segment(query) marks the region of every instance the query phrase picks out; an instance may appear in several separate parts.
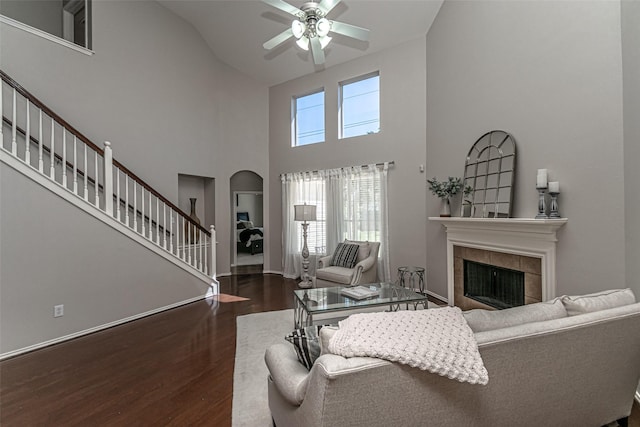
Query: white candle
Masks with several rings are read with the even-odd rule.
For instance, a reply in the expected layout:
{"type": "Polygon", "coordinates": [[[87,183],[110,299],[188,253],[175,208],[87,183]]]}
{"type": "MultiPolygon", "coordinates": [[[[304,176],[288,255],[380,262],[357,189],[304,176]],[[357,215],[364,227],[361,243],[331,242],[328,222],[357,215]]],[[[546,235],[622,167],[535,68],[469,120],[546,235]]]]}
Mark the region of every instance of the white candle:
{"type": "Polygon", "coordinates": [[[537,188],[547,188],[547,169],[538,169],[537,176],[537,188]]]}
{"type": "Polygon", "coordinates": [[[549,187],[549,192],[552,193],[559,193],[559,182],[550,182],[548,183],[549,187]]]}

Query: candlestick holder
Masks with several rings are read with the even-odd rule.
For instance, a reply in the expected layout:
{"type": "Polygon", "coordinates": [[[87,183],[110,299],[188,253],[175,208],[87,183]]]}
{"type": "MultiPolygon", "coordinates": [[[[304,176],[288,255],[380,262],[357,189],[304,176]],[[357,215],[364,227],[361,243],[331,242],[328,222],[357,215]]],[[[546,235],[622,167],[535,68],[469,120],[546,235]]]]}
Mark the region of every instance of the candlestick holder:
{"type": "Polygon", "coordinates": [[[539,193],[538,208],[538,213],[535,218],[538,219],[547,219],[549,218],[547,214],[546,215],[546,210],[545,193],[547,189],[547,187],[536,187],[539,193]]]}
{"type": "Polygon", "coordinates": [[[558,192],[549,192],[550,196],[551,196],[550,207],[550,212],[549,217],[552,218],[560,218],[559,209],[558,205],[557,198],[559,194],[558,192]]]}

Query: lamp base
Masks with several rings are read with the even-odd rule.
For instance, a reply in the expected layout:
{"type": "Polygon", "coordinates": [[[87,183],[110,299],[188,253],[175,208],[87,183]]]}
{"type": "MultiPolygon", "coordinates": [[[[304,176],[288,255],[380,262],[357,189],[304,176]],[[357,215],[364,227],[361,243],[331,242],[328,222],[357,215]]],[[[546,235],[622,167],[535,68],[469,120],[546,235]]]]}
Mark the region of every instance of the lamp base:
{"type": "Polygon", "coordinates": [[[313,286],[313,285],[312,281],[308,280],[304,280],[300,282],[299,281],[298,287],[304,289],[312,288],[313,286]]]}

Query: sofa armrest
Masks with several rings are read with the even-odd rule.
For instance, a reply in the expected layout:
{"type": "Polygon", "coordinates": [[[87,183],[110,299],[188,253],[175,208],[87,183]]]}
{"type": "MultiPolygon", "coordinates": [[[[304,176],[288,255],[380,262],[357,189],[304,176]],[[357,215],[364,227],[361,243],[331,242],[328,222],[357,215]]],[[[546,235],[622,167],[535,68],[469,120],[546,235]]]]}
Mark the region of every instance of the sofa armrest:
{"type": "Polygon", "coordinates": [[[265,352],[265,361],[271,377],[274,383],[284,398],[292,404],[297,406],[301,404],[305,396],[307,388],[309,373],[306,368],[300,363],[292,346],[284,343],[271,345],[265,352]]]}
{"type": "Polygon", "coordinates": [[[328,267],[333,256],[334,255],[327,255],[329,256],[325,256],[318,259],[318,268],[323,268],[328,267]]]}
{"type": "Polygon", "coordinates": [[[324,377],[331,379],[335,378],[339,376],[392,364],[393,363],[382,359],[366,357],[356,357],[346,358],[338,355],[326,353],[320,356],[316,361],[312,369],[319,369],[324,377]]]}

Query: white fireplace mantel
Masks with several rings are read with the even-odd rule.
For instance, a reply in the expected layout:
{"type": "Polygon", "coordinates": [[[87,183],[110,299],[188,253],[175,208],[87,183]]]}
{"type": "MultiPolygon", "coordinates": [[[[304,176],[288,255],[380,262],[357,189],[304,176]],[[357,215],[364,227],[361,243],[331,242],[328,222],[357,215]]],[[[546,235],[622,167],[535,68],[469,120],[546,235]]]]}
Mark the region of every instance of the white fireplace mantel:
{"type": "Polygon", "coordinates": [[[550,219],[516,218],[475,218],[453,217],[429,217],[430,221],[439,222],[446,228],[447,238],[447,268],[448,298],[449,304],[453,306],[454,296],[454,246],[459,246],[541,258],[542,300],[545,301],[556,297],[556,231],[568,222],[568,218],[550,219]]]}

